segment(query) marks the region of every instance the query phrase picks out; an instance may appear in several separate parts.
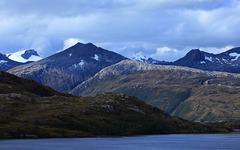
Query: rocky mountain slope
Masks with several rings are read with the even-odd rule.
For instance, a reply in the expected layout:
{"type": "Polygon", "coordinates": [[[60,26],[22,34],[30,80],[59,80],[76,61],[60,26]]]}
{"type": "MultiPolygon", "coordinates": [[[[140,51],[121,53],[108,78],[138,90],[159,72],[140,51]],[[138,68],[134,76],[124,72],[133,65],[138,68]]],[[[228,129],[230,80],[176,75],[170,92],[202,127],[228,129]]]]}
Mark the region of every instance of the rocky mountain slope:
{"type": "Polygon", "coordinates": [[[143,100],[148,103],[158,107],[169,113],[189,120],[198,121],[206,120],[207,121],[225,121],[240,120],[240,79],[240,74],[236,74],[219,72],[210,72],[186,67],[163,65],[153,65],[135,61],[125,60],[103,69],[93,77],[84,82],[71,91],[72,94],[79,95],[94,95],[98,93],[107,92],[122,93],[135,96],[143,100]]]}
{"type": "Polygon", "coordinates": [[[236,47],[225,52],[218,54],[213,54],[202,51],[201,51],[198,49],[196,49],[192,50],[188,53],[182,58],[172,63],[171,65],[185,66],[199,69],[211,71],[218,71],[236,73],[240,73],[240,57],[239,59],[240,53],[240,47],[236,47]]]}
{"type": "Polygon", "coordinates": [[[8,71],[9,72],[18,76],[27,78],[32,79],[44,85],[50,86],[56,90],[63,92],[68,92],[76,86],[87,79],[95,75],[97,72],[106,67],[121,61],[127,58],[120,55],[110,51],[105,50],[90,43],[86,44],[78,43],[77,44],[63,51],[43,59],[39,61],[28,64],[14,68],[8,71]]]}
{"type": "Polygon", "coordinates": [[[21,78],[0,70],[0,138],[18,138],[63,137],[75,137],[98,136],[116,136],[125,135],[148,134],[175,133],[209,132],[213,132],[220,130],[210,125],[203,125],[180,119],[176,117],[172,117],[161,110],[155,107],[149,105],[140,100],[135,97],[124,95],[119,95],[111,93],[100,94],[93,97],[83,97],[75,96],[58,92],[48,87],[42,85],[32,80],[21,78]]]}

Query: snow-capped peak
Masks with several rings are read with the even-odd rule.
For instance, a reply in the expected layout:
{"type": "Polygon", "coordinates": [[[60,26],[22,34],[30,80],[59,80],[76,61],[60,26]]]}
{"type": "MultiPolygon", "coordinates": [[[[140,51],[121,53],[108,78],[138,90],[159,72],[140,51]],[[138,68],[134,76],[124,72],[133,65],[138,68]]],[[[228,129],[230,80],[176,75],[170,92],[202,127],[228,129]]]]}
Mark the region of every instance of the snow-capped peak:
{"type": "Polygon", "coordinates": [[[20,62],[24,63],[30,61],[37,61],[43,58],[37,53],[38,52],[32,49],[28,49],[30,50],[24,50],[9,54],[6,55],[8,58],[14,61],[20,62]]]}
{"type": "Polygon", "coordinates": [[[129,58],[132,60],[136,60],[137,61],[144,62],[150,58],[146,56],[142,53],[144,52],[139,51],[141,52],[136,53],[129,58]]]}

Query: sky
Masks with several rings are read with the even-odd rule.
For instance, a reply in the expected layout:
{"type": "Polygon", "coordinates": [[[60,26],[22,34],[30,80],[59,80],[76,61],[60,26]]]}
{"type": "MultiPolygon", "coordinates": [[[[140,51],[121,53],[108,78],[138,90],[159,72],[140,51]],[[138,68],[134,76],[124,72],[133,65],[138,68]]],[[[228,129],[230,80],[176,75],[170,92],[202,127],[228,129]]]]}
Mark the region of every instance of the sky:
{"type": "Polygon", "coordinates": [[[6,54],[25,49],[33,48],[37,50],[42,56],[46,57],[71,46],[78,42],[87,43],[92,43],[102,48],[116,52],[128,57],[140,51],[157,60],[172,61],[176,60],[183,56],[189,51],[197,48],[204,51],[212,53],[220,53],[232,48],[240,46],[240,0],[0,0],[0,53],[6,54]]]}

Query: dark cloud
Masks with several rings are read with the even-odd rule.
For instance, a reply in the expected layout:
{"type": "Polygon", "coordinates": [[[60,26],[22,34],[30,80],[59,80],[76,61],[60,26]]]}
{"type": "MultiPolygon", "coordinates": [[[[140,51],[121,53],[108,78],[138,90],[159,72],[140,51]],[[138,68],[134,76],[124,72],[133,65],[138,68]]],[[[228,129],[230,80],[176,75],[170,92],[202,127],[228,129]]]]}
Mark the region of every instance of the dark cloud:
{"type": "Polygon", "coordinates": [[[159,59],[170,60],[168,56],[175,56],[170,59],[176,59],[185,54],[191,48],[200,48],[207,49],[212,48],[215,53],[219,47],[219,51],[228,46],[239,46],[240,32],[240,20],[239,16],[240,12],[240,0],[151,0],[147,1],[143,0],[98,0],[94,1],[86,0],[23,0],[0,0],[0,48],[2,53],[7,53],[26,48],[34,48],[38,50],[46,56],[64,48],[64,41],[71,39],[81,39],[81,41],[90,42],[125,55],[130,55],[138,51],[142,51],[149,55],[159,59]]]}

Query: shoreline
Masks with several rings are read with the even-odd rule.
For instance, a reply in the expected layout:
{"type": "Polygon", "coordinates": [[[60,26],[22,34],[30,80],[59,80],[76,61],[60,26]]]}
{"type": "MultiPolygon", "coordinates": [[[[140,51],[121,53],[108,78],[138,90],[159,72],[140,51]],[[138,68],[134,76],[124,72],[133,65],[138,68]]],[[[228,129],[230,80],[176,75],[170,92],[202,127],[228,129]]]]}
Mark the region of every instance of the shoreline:
{"type": "Polygon", "coordinates": [[[25,140],[34,139],[52,139],[71,138],[112,138],[129,137],[145,136],[156,135],[170,135],[175,134],[173,135],[186,134],[184,135],[191,134],[240,134],[240,131],[236,131],[232,130],[234,131],[225,131],[207,132],[183,132],[163,133],[141,134],[132,134],[114,135],[103,135],[81,136],[61,136],[43,137],[32,136],[28,135],[23,137],[0,137],[0,140],[14,140],[27,139],[25,140]]]}

